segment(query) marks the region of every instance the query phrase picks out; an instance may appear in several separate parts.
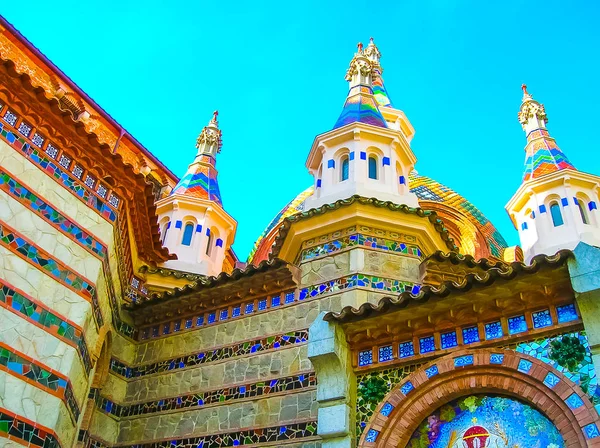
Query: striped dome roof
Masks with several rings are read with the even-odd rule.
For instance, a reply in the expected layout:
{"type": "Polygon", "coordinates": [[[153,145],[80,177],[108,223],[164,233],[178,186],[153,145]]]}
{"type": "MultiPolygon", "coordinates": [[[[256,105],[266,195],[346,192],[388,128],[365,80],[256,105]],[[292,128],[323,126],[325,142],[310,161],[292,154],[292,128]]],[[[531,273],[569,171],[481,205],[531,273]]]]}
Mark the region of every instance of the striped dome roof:
{"type": "MultiPolygon", "coordinates": [[[[411,191],[417,195],[422,208],[436,211],[448,226],[452,235],[459,244],[461,252],[480,258],[487,257],[502,258],[503,252],[508,245],[494,225],[473,204],[451,189],[430,178],[413,171],[409,176],[411,191]]],[[[306,198],[312,194],[314,187],[310,187],[301,193],[283,208],[273,219],[257,240],[248,258],[248,262],[255,264],[267,258],[281,223],[286,218],[303,211],[306,198]]]]}

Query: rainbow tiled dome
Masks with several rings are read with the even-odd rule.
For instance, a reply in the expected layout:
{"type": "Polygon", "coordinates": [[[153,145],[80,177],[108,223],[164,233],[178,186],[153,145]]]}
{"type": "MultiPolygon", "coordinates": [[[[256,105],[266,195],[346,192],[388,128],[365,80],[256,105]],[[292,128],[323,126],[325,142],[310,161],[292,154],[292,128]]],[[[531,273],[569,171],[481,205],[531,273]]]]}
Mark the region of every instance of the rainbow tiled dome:
{"type": "MultiPolygon", "coordinates": [[[[508,245],[494,225],[470,202],[460,195],[449,188],[430,178],[413,171],[409,177],[411,189],[417,196],[422,208],[436,211],[449,229],[452,236],[463,253],[472,255],[477,258],[502,258],[504,250],[508,245]]],[[[257,264],[267,258],[280,226],[284,219],[297,213],[304,211],[304,205],[306,198],[312,194],[314,187],[310,187],[301,193],[283,208],[270,223],[256,242],[248,258],[248,263],[257,264]]]]}

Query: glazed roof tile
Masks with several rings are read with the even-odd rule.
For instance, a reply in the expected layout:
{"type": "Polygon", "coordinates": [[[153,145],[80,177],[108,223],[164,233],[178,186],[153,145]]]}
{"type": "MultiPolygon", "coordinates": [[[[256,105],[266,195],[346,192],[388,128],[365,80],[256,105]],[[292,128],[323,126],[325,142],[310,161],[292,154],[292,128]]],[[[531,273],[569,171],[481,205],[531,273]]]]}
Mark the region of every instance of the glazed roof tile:
{"type": "Polygon", "coordinates": [[[370,86],[358,85],[350,89],[342,111],[333,128],[336,129],[352,123],[358,122],[380,127],[387,128],[387,124],[378,107],[378,103],[373,94],[373,90],[370,86]]]}
{"type": "Polygon", "coordinates": [[[218,173],[214,165],[214,159],[210,156],[205,156],[201,157],[201,161],[191,164],[186,173],[172,190],[171,195],[179,194],[213,201],[222,204],[221,196],[217,178],[218,173]]]}
{"type": "Polygon", "coordinates": [[[547,174],[566,169],[576,170],[575,166],[570,162],[565,154],[560,149],[553,138],[549,134],[547,130],[539,129],[531,132],[528,136],[529,145],[527,146],[523,181],[541,177],[547,174]]]}

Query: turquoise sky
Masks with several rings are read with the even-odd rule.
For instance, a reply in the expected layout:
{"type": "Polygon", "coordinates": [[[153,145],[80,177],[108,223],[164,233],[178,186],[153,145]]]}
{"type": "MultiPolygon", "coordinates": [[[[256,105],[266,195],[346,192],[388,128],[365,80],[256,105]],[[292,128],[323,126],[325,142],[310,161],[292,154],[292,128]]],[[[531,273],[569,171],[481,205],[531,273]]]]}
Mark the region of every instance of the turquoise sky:
{"type": "Polygon", "coordinates": [[[521,100],[520,84],[526,82],[532,95],[546,105],[551,133],[577,169],[600,175],[597,110],[600,101],[599,74],[600,24],[599,3],[590,1],[508,1],[504,2],[454,1],[328,2],[308,0],[296,2],[116,1],[91,2],[56,1],[3,2],[0,12],[105,109],[180,177],[195,155],[195,138],[217,108],[225,144],[218,159],[219,181],[225,207],[239,223],[234,249],[244,260],[257,237],[281,208],[312,182],[304,164],[315,135],[331,129],[341,110],[348,88],[343,76],[358,42],[373,36],[382,54],[385,84],[395,106],[405,112],[417,131],[412,147],[418,159],[417,170],[452,188],[474,203],[498,228],[510,245],[519,241],[503,207],[519,186],[523,167],[525,138],[516,116],[521,100]]]}

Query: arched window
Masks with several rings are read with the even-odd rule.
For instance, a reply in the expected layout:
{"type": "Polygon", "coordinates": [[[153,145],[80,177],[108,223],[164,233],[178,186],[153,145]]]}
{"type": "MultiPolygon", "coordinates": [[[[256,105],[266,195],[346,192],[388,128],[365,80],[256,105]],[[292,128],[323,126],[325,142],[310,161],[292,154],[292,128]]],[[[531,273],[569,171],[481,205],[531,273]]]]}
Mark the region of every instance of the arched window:
{"type": "Polygon", "coordinates": [[[341,164],[341,178],[340,176],[341,181],[346,181],[349,177],[349,157],[345,155],[342,159],[341,164]]]}
{"type": "Polygon", "coordinates": [[[378,178],[377,167],[377,158],[374,156],[369,156],[368,161],[368,177],[371,179],[376,179],[378,178]]]}
{"type": "Polygon", "coordinates": [[[170,226],[170,221],[168,221],[163,224],[161,238],[162,243],[164,244],[167,234],[167,232],[170,226]]]}
{"type": "Polygon", "coordinates": [[[589,224],[589,220],[584,200],[580,198],[577,199],[577,204],[582,220],[583,224],[589,224]]]}
{"type": "Polygon", "coordinates": [[[191,245],[191,242],[193,234],[194,225],[191,223],[187,223],[185,226],[182,241],[182,245],[189,246],[191,245]]]}
{"type": "Polygon", "coordinates": [[[561,212],[559,204],[556,202],[552,202],[550,205],[550,211],[554,227],[558,227],[564,224],[563,218],[561,212]]]}
{"type": "Polygon", "coordinates": [[[213,241],[213,237],[212,232],[210,232],[207,228],[207,240],[206,255],[211,256],[213,241]]]}

